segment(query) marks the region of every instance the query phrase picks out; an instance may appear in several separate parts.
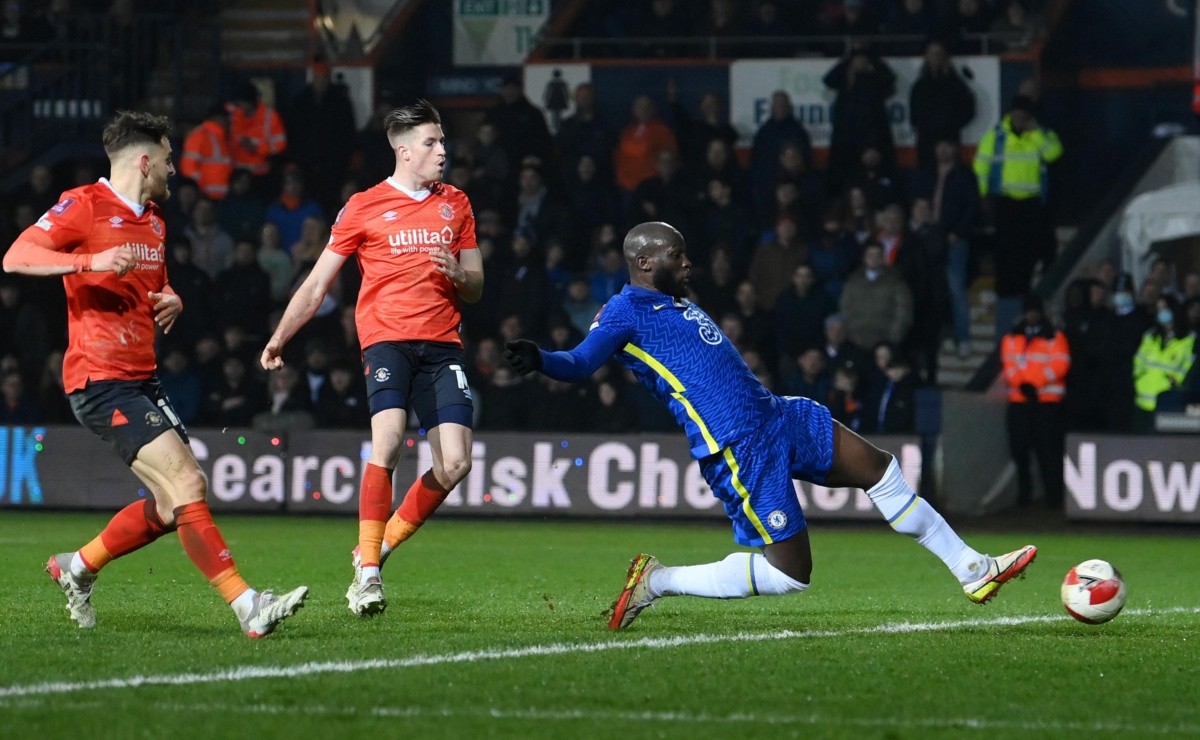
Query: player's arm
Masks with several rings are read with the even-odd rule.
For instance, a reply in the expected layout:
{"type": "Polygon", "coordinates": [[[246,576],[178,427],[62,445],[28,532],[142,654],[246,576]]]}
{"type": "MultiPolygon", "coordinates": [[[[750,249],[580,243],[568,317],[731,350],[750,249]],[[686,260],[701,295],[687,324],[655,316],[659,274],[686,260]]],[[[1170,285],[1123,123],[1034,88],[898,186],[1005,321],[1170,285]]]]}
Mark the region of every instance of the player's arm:
{"type": "Polygon", "coordinates": [[[77,273],[113,271],[122,276],[137,266],[137,258],[131,248],[125,246],[115,247],[99,253],[73,253],[66,250],[80,243],[80,239],[58,242],[36,224],[28,228],[19,236],[6,253],[3,260],[4,271],[34,276],[58,276],[77,273]]]}
{"type": "Polygon", "coordinates": [[[504,355],[509,364],[522,375],[536,370],[556,380],[577,382],[588,378],[624,344],[625,340],[609,332],[593,329],[581,343],[571,350],[550,352],[542,351],[533,341],[522,339],[506,342],[504,355]]]}
{"type": "Polygon", "coordinates": [[[323,301],[331,283],[347,258],[347,256],[326,248],[321,254],[311,271],[290,300],[276,329],[263,351],[260,360],[262,367],[269,370],[283,367],[281,352],[286,342],[292,338],[298,330],[312,318],[323,301]]]}
{"type": "Polygon", "coordinates": [[[436,271],[446,276],[453,284],[460,299],[468,303],[475,303],[481,298],[483,283],[483,267],[482,258],[478,249],[465,249],[460,251],[457,259],[444,245],[438,251],[431,253],[431,258],[434,263],[436,271]]]}

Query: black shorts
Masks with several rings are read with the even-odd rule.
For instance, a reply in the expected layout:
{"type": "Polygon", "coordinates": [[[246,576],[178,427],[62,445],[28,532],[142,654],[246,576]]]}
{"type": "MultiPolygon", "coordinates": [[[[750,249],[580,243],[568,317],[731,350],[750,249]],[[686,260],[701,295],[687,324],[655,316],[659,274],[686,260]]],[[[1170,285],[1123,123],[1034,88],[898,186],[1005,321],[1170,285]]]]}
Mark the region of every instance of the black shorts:
{"type": "Polygon", "coordinates": [[[473,399],[466,377],[463,349],[455,344],[424,341],[389,342],[374,343],[363,351],[363,364],[371,415],[392,408],[409,409],[426,429],[448,422],[472,427],[473,399]]]}
{"type": "Polygon", "coordinates": [[[75,416],[83,426],[112,445],[128,466],[132,463],[140,449],[164,433],[174,429],[186,444],[188,440],[186,429],[172,407],[157,378],[140,381],[105,380],[88,382],[85,388],[67,395],[75,416]]]}

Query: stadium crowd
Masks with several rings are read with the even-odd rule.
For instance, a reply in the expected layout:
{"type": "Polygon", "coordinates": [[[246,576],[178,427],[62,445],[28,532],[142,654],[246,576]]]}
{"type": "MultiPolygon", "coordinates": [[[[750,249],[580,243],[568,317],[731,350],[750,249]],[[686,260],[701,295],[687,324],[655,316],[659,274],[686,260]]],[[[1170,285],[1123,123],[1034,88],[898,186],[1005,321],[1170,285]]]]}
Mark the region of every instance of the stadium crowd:
{"type": "MultiPolygon", "coordinates": [[[[917,388],[936,385],[939,351],[970,352],[968,293],[982,244],[975,235],[1006,197],[987,188],[997,175],[988,160],[969,162],[959,147],[960,130],[976,116],[974,95],[951,61],[962,33],[1017,22],[1026,4],[911,0],[890,4],[853,0],[817,3],[762,1],[726,35],[909,32],[938,39],[925,44],[923,68],[909,98],[918,151],[916,167],[901,167],[884,107],[896,78],[876,49],[855,45],[823,80],[836,95],[829,158],[818,158],[786,92],[777,92],[745,158],[718,93],[682,100],[674,84],[637,96],[622,127],[611,126],[590,83],[571,89],[572,113],[551,126],[512,76],[478,126],[447,130],[449,155],[444,178],[471,197],[486,274],[482,301],[464,306],[463,330],[479,428],[612,432],[673,430],[671,417],[622,368],[609,364],[582,387],[513,373],[500,356],[506,339],[534,337],[548,350],[574,347],[601,306],[627,282],[620,245],[627,227],[649,219],[670,222],[687,238],[694,298],[717,322],[769,389],[821,400],[848,427],[868,434],[913,431],[917,388]]],[[[162,337],[160,379],[186,424],[272,429],[366,428],[368,415],[354,320],[359,271],[347,265],[316,317],[289,346],[286,369],[266,376],[254,360],[288,300],[328,241],[331,222],[350,195],[390,176],[394,161],[381,122],[395,101],[381,99],[364,127],[356,129],[347,90],[318,62],[305,89],[275,111],[252,84],[237,86],[198,127],[176,132],[179,171],[166,204],[168,274],[186,309],[171,334],[162,337]]],[[[1200,276],[1163,262],[1137,287],[1110,262],[1070,289],[1062,324],[1073,360],[1065,401],[1068,427],[1123,431],[1134,426],[1135,358],[1147,332],[1186,338],[1200,326],[1200,276]],[[1129,413],[1098,419],[1094,393],[1129,400],[1129,413]],[[1164,301],[1176,310],[1167,326],[1157,319],[1164,301]]],[[[0,423],[66,423],[72,420],[60,383],[66,321],[58,284],[0,275],[0,423]]],[[[7,200],[1,236],[5,247],[70,187],[97,180],[97,165],[81,161],[72,168],[32,167],[28,184],[7,200]]],[[[653,39],[653,28],[709,34],[733,2],[714,0],[704,27],[649,18],[678,16],[685,3],[654,0],[646,3],[594,3],[597,29],[631,22],[653,39]]],[[[1035,89],[1025,88],[996,129],[1025,114],[1038,132],[1035,89]]],[[[1046,267],[1055,257],[1053,247],[1032,256],[1007,298],[1020,302],[1039,258],[1046,267]]],[[[1169,383],[1180,403],[1200,400],[1194,371],[1169,383]]]]}

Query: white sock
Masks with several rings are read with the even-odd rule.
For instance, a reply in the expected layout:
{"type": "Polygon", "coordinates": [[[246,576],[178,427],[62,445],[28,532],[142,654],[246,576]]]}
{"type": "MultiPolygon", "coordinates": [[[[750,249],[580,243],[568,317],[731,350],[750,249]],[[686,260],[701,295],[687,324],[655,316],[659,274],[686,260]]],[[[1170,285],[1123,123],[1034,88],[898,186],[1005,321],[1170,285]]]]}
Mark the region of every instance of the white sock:
{"type": "Polygon", "coordinates": [[[714,598],[743,598],[755,595],[774,595],[803,591],[809,585],[795,580],[772,566],[762,554],[740,552],[731,554],[720,561],[702,565],[667,567],[651,572],[647,585],[651,596],[687,595],[714,598]]]}
{"type": "Polygon", "coordinates": [[[385,541],[381,545],[380,566],[382,566],[386,561],[389,555],[393,550],[385,541]]]}
{"type": "Polygon", "coordinates": [[[376,566],[363,566],[361,569],[359,584],[365,584],[372,578],[381,578],[380,567],[376,566]]]}
{"type": "Polygon", "coordinates": [[[257,593],[253,588],[249,588],[233,600],[230,605],[240,622],[249,618],[253,611],[257,593]]]}
{"type": "Polygon", "coordinates": [[[69,569],[72,576],[79,580],[90,580],[95,578],[96,574],[89,570],[83,560],[79,552],[77,550],[73,555],[70,562],[69,569]]]}
{"type": "Polygon", "coordinates": [[[967,583],[980,577],[986,572],[989,565],[989,558],[967,546],[938,512],[914,492],[904,479],[894,456],[882,479],[866,493],[893,529],[914,538],[919,543],[942,560],[961,583],[967,583]]]}

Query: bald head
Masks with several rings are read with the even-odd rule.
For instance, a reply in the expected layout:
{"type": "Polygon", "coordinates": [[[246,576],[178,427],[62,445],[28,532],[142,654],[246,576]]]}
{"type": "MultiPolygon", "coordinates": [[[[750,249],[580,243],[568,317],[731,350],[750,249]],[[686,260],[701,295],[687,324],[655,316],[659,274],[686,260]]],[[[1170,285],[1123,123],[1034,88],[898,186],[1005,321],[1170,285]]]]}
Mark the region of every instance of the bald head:
{"type": "Polygon", "coordinates": [[[662,222],[648,222],[637,225],[628,232],[623,244],[624,257],[627,263],[631,283],[636,286],[652,289],[679,298],[685,297],[691,269],[691,264],[686,255],[686,245],[680,232],[670,225],[662,222]]]}
{"type": "Polygon", "coordinates": [[[633,227],[627,234],[623,243],[623,253],[631,272],[636,268],[639,257],[653,255],[672,245],[683,245],[683,238],[679,231],[667,223],[661,222],[646,222],[633,227]]]}

